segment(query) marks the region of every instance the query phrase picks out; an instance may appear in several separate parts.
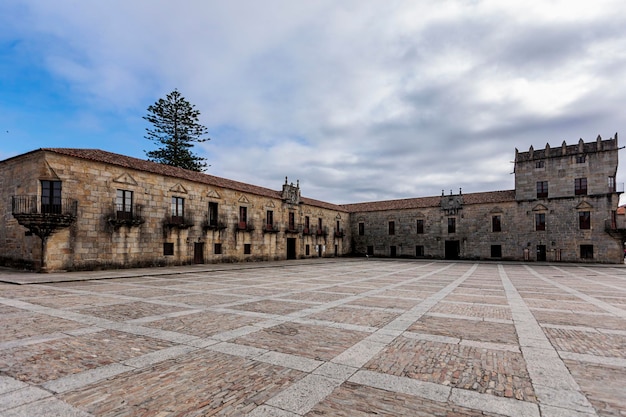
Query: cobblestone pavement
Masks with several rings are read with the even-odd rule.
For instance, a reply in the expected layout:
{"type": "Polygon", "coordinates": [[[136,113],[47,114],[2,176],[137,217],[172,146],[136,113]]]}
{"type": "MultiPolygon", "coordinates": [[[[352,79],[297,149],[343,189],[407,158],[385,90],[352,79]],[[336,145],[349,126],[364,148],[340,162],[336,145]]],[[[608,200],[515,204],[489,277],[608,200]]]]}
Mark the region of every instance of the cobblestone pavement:
{"type": "Polygon", "coordinates": [[[248,265],[200,265],[187,267],[40,275],[0,272],[0,280],[25,282],[31,285],[0,284],[0,416],[153,416],[249,416],[253,417],[342,416],[478,416],[551,417],[626,416],[626,268],[622,266],[340,259],[248,265]]]}

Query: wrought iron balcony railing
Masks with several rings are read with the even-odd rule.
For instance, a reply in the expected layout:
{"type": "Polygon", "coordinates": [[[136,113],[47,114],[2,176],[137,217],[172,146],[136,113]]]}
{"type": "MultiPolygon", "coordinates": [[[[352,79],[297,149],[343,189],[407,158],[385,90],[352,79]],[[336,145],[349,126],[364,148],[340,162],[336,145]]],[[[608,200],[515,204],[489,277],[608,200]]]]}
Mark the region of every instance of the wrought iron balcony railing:
{"type": "Polygon", "coordinates": [[[114,208],[114,214],[108,218],[108,223],[114,227],[114,228],[118,228],[124,226],[132,227],[135,226],[139,226],[145,222],[145,220],[142,215],[143,206],[139,205],[120,205],[116,204],[114,208]]]}

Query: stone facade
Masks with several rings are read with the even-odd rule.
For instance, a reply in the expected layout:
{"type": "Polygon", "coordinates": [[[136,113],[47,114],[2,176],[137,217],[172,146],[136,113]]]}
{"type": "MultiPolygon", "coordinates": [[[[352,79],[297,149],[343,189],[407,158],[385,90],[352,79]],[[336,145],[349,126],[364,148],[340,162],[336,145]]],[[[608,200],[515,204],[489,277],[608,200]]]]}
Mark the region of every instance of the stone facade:
{"type": "Polygon", "coordinates": [[[550,148],[515,153],[515,190],[462,194],[445,194],[441,196],[351,204],[341,206],[302,197],[299,183],[294,184],[285,179],[282,190],[278,191],[97,150],[73,149],[41,149],[0,162],[0,187],[2,226],[0,230],[0,261],[45,270],[106,268],[199,263],[252,261],[368,254],[372,256],[622,263],[625,229],[616,214],[620,191],[615,183],[619,150],[616,136],[611,139],[550,148]]]}
{"type": "Polygon", "coordinates": [[[0,230],[0,245],[4,262],[44,268],[48,270],[108,268],[159,265],[337,256],[351,253],[350,241],[342,235],[348,224],[348,213],[339,206],[300,197],[299,185],[285,184],[281,192],[96,150],[42,149],[0,162],[0,177],[3,226],[0,230]],[[62,197],[76,200],[77,214],[70,226],[55,231],[45,238],[45,255],[41,257],[42,240],[37,235],[41,220],[54,222],[55,210],[43,210],[51,200],[43,191],[44,181],[60,183],[62,197]],[[36,198],[36,203],[27,207],[37,217],[37,222],[19,225],[11,201],[24,196],[36,198]]]}
{"type": "Polygon", "coordinates": [[[586,143],[581,140],[577,145],[568,145],[564,142],[560,147],[535,150],[531,147],[528,152],[515,152],[515,190],[467,194],[462,193],[422,198],[353,204],[344,206],[351,212],[351,231],[355,252],[375,256],[401,256],[441,258],[488,259],[623,263],[623,244],[624,232],[616,216],[619,197],[616,181],[619,148],[616,134],[615,138],[586,143]]]}

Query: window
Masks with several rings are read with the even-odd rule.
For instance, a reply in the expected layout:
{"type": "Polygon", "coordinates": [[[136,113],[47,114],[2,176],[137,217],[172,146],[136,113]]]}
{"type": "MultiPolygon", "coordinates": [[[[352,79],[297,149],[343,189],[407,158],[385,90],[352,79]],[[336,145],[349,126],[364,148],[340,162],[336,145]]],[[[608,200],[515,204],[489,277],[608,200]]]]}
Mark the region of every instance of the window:
{"type": "Polygon", "coordinates": [[[501,245],[491,245],[491,257],[494,258],[501,258],[502,256],[502,252],[501,245]]]}
{"type": "Polygon", "coordinates": [[[575,181],[575,195],[586,195],[587,193],[587,178],[576,178],[575,181]]]}
{"type": "Polygon", "coordinates": [[[389,221],[388,225],[388,229],[389,235],[394,235],[395,233],[395,222],[393,221],[389,221]]]}
{"type": "Polygon", "coordinates": [[[247,207],[241,206],[240,205],[239,212],[239,221],[241,227],[242,225],[245,229],[245,227],[247,224],[247,207]]]}
{"type": "Polygon", "coordinates": [[[251,244],[244,244],[244,255],[250,255],[251,253],[251,244]]]}
{"type": "Polygon", "coordinates": [[[359,236],[364,236],[365,232],[364,227],[364,222],[359,222],[358,227],[358,232],[359,236]]]}
{"type": "Polygon", "coordinates": [[[535,214],[535,230],[538,231],[545,231],[546,229],[546,224],[545,213],[537,213],[539,214],[535,214]]]}
{"type": "Polygon", "coordinates": [[[61,192],[62,188],[61,185],[61,181],[55,181],[41,180],[41,213],[48,213],[61,214],[61,192]]]}
{"type": "Polygon", "coordinates": [[[548,181],[539,181],[536,183],[537,191],[537,198],[547,198],[548,196],[548,181]]]}
{"type": "Polygon", "coordinates": [[[288,217],[288,229],[293,231],[294,230],[296,229],[295,222],[295,213],[293,212],[289,212],[288,217]]]}
{"type": "Polygon", "coordinates": [[[164,256],[173,256],[174,254],[174,243],[169,242],[165,242],[163,245],[163,252],[164,256]]]}
{"type": "Polygon", "coordinates": [[[131,191],[118,189],[116,193],[116,211],[118,219],[132,219],[132,212],[133,192],[131,191]]]}
{"type": "Polygon", "coordinates": [[[456,219],[454,218],[448,218],[448,233],[456,233],[456,219]]]}
{"type": "Polygon", "coordinates": [[[501,216],[499,215],[495,215],[493,216],[492,217],[492,231],[495,232],[501,232],[501,216]]]}
{"type": "Polygon", "coordinates": [[[222,253],[222,244],[220,243],[215,243],[214,246],[214,254],[219,255],[223,254],[222,253]]]}
{"type": "Polygon", "coordinates": [[[616,190],[616,186],[615,177],[613,176],[609,176],[608,179],[608,186],[609,192],[615,192],[616,190]]]}
{"type": "Polygon", "coordinates": [[[577,155],[576,158],[576,163],[578,164],[585,163],[586,161],[586,155],[582,154],[584,155],[577,155]]]}
{"type": "Polygon", "coordinates": [[[322,222],[322,218],[318,218],[318,224],[317,231],[317,235],[322,235],[323,233],[322,222]]]}
{"type": "Polygon", "coordinates": [[[545,161],[541,160],[542,161],[536,161],[536,165],[535,163],[537,169],[540,169],[545,168],[545,161]]]}
{"type": "Polygon", "coordinates": [[[580,245],[580,257],[583,259],[593,259],[593,245],[580,245]]]}
{"type": "Polygon", "coordinates": [[[218,226],[218,203],[213,202],[209,202],[208,205],[208,221],[210,226],[218,226]]]}
{"type": "Polygon", "coordinates": [[[178,197],[172,197],[172,205],[171,209],[172,221],[175,222],[183,222],[184,214],[184,198],[178,197]]]}
{"type": "Polygon", "coordinates": [[[579,214],[579,228],[582,229],[590,229],[590,212],[588,211],[581,211],[577,214],[579,214]]]}
{"type": "Polygon", "coordinates": [[[304,233],[309,233],[310,227],[310,220],[309,216],[305,216],[304,233]]]}
{"type": "Polygon", "coordinates": [[[310,255],[310,246],[311,245],[307,244],[305,246],[305,255],[308,256],[310,255]]]}
{"type": "Polygon", "coordinates": [[[424,232],[424,220],[422,219],[418,219],[416,222],[416,226],[417,234],[423,234],[424,232]]]}
{"type": "Polygon", "coordinates": [[[424,255],[424,246],[422,245],[417,245],[416,248],[416,256],[419,257],[423,257],[424,255]]]}
{"type": "Polygon", "coordinates": [[[272,229],[274,224],[273,217],[273,211],[271,210],[267,210],[266,215],[266,224],[268,229],[272,229]]]}

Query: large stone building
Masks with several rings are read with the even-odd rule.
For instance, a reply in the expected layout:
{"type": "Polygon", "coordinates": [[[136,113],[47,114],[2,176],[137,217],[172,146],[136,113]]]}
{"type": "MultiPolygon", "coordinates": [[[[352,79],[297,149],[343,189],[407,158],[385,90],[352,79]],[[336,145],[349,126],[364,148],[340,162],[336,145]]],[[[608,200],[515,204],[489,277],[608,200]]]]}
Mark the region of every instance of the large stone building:
{"type": "Polygon", "coordinates": [[[279,191],[97,150],[77,149],[40,149],[0,162],[0,214],[3,218],[0,234],[0,260],[5,264],[20,265],[42,270],[81,269],[337,256],[356,254],[373,256],[524,260],[528,261],[621,262],[623,258],[622,230],[618,227],[616,214],[620,191],[616,185],[619,143],[616,136],[612,139],[569,145],[515,153],[515,190],[462,194],[444,194],[440,196],[342,205],[337,205],[302,197],[298,183],[285,182],[279,191]]]}

